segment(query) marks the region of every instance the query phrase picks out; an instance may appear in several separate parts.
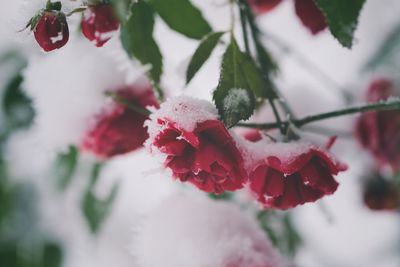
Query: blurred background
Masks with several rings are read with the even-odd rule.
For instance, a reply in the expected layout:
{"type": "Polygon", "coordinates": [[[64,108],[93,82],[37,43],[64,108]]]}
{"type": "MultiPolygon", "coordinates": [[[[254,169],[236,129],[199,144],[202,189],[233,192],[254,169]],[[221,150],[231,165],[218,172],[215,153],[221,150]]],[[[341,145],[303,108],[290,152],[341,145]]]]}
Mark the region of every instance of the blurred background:
{"type": "MultiPolygon", "coordinates": [[[[97,48],[84,39],[79,30],[79,16],[71,17],[69,45],[50,53],[43,53],[29,31],[20,31],[43,4],[40,0],[2,0],[0,14],[0,265],[5,267],[24,266],[62,266],[71,267],[110,266],[139,266],[138,257],[133,248],[138,246],[136,237],[155,207],[177,193],[203,198],[208,196],[171,179],[170,173],[162,168],[160,162],[145,149],[115,157],[101,164],[92,156],[78,151],[76,147],[88,129],[90,119],[109,101],[102,92],[133,82],[142,76],[146,69],[125,55],[117,35],[101,48],[97,48]]],[[[310,34],[295,15],[292,0],[286,0],[274,10],[257,18],[261,29],[266,33],[263,40],[279,64],[280,70],[276,79],[279,88],[296,113],[302,116],[341,108],[349,104],[365,102],[365,92],[371,80],[383,76],[398,80],[400,47],[400,2],[396,0],[367,0],[361,14],[354,47],[350,50],[342,47],[327,30],[315,36],[310,34]],[[382,48],[388,53],[377,65],[372,61],[391,35],[393,45],[382,48]]],[[[340,136],[332,151],[343,161],[349,164],[350,169],[337,177],[340,185],[336,193],[315,203],[310,203],[287,212],[261,212],[256,203],[249,203],[247,193],[238,193],[231,199],[232,205],[247,206],[258,215],[259,223],[285,257],[299,267],[400,267],[400,220],[398,211],[373,211],[365,205],[363,195],[368,178],[374,175],[373,161],[351,137],[355,115],[320,122],[317,126],[328,128],[340,136]]],[[[164,70],[162,85],[170,96],[185,94],[209,100],[218,82],[219,67],[224,47],[217,48],[210,59],[189,85],[185,86],[184,71],[198,43],[173,32],[160,20],[156,20],[156,37],[164,57],[164,70]]],[[[224,0],[193,0],[216,30],[226,30],[230,23],[229,8],[224,0]]],[[[268,110],[260,110],[253,117],[254,121],[273,119],[268,110]]],[[[323,143],[329,138],[325,135],[304,133],[308,138],[323,143]]],[[[62,1],[66,8],[71,10],[79,4],[74,1],[62,1]]],[[[176,236],[177,240],[188,236],[176,236]]]]}

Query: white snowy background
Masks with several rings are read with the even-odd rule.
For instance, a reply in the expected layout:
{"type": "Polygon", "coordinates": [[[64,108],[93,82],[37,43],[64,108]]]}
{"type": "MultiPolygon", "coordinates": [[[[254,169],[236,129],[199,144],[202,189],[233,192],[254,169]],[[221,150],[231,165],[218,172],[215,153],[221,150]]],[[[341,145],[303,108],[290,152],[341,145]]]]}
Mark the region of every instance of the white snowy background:
{"type": "MultiPolygon", "coordinates": [[[[9,0],[2,3],[0,13],[0,52],[12,48],[21,50],[30,59],[25,74],[24,89],[33,100],[37,115],[33,127],[17,134],[8,144],[7,154],[14,176],[34,182],[40,190],[42,223],[49,232],[64,242],[66,249],[66,267],[117,266],[140,266],[140,260],[148,264],[142,267],[159,266],[156,260],[163,257],[165,266],[174,266],[174,262],[185,262],[186,253],[181,253],[178,244],[184,244],[189,252],[197,250],[206,252],[193,258],[193,267],[206,267],[203,257],[212,257],[206,248],[190,248],[190,238],[197,239],[200,233],[209,236],[203,246],[212,246],[219,239],[217,221],[210,220],[217,225],[197,225],[196,221],[188,220],[194,226],[182,231],[175,225],[181,221],[171,217],[169,210],[185,219],[197,214],[196,205],[191,198],[203,198],[202,194],[191,188],[172,181],[169,173],[160,167],[159,161],[143,150],[115,158],[106,166],[96,190],[98,195],[106,195],[116,181],[121,186],[111,214],[98,236],[92,237],[79,210],[81,195],[87,182],[88,170],[81,170],[65,194],[60,195],[54,188],[50,173],[52,158],[72,143],[78,143],[89,126],[91,117],[110,101],[101,92],[135,80],[145,70],[136,63],[129,62],[116,37],[99,50],[80,36],[72,24],[70,42],[62,49],[45,55],[34,42],[32,34],[18,32],[44,0],[9,0]],[[164,256],[162,246],[169,247],[161,233],[172,231],[173,236],[169,258],[164,256]],[[152,266],[146,261],[155,259],[152,266]],[[179,212],[171,198],[177,202],[179,212]],[[149,245],[152,239],[155,246],[149,245]]],[[[340,159],[350,165],[350,170],[338,176],[339,188],[335,194],[323,199],[321,204],[308,204],[295,210],[295,223],[305,242],[295,260],[299,267],[400,267],[400,221],[398,215],[387,212],[371,212],[362,205],[360,178],[367,171],[371,160],[352,142],[340,139],[333,149],[340,159]]],[[[327,30],[315,37],[309,34],[295,15],[292,1],[287,0],[272,12],[258,19],[262,29],[279,37],[314,64],[341,88],[354,94],[360,103],[371,74],[361,74],[360,69],[391,29],[400,22],[400,2],[396,0],[367,0],[361,16],[353,50],[343,49],[327,30]]],[[[186,88],[184,84],[184,69],[198,43],[173,32],[161,21],[156,22],[156,36],[164,57],[164,74],[162,83],[171,95],[185,94],[209,100],[218,80],[218,67],[224,49],[217,49],[210,60],[186,88]]],[[[289,54],[281,52],[274,42],[266,39],[274,51],[281,68],[278,83],[297,115],[305,115],[343,107],[344,102],[336,88],[289,54]]],[[[229,26],[229,9],[224,0],[193,0],[216,30],[226,30],[229,26]]],[[[351,129],[353,116],[320,123],[330,128],[351,129]]],[[[13,71],[2,68],[0,72],[0,86],[9,79],[13,71]]],[[[269,114],[257,114],[257,119],[268,120],[269,114]]],[[[71,9],[76,3],[72,1],[63,1],[71,9]]],[[[213,211],[202,216],[217,216],[213,211]]]]}

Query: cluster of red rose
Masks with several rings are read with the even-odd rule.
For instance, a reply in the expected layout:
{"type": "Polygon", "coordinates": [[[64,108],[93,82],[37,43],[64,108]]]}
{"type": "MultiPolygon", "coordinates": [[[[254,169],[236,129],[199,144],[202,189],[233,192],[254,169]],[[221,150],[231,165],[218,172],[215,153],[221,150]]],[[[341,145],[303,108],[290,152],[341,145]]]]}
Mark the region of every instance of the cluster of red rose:
{"type": "MultiPolygon", "coordinates": [[[[376,164],[375,169],[366,184],[364,195],[364,199],[367,206],[374,210],[395,210],[400,208],[400,189],[396,181],[383,177],[383,173],[388,173],[392,176],[399,175],[400,169],[400,111],[396,110],[389,110],[387,111],[381,111],[364,113],[358,118],[355,129],[356,136],[362,146],[374,157],[376,164]]],[[[390,97],[398,97],[399,93],[393,82],[385,78],[381,78],[373,81],[370,85],[367,94],[367,102],[372,103],[390,100],[390,97]]]]}
{"type": "MultiPolygon", "coordinates": [[[[39,11],[30,21],[28,25],[34,33],[35,38],[38,44],[47,52],[63,47],[69,41],[69,29],[67,21],[67,17],[61,10],[61,2],[48,2],[45,8],[39,11]]],[[[84,12],[81,24],[82,32],[84,36],[98,47],[102,46],[112,37],[112,33],[119,29],[119,22],[117,18],[114,14],[113,10],[110,4],[103,4],[101,1],[99,4],[87,7],[84,12]]]]}

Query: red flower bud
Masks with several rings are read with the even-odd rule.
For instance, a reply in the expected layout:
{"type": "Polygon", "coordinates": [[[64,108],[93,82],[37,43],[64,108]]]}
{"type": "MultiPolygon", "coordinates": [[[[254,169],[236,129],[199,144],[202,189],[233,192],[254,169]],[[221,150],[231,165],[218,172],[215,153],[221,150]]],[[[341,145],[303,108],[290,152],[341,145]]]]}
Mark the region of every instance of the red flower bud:
{"type": "Polygon", "coordinates": [[[256,14],[260,14],[265,13],[273,9],[279,4],[280,4],[282,0],[248,0],[248,2],[250,6],[256,14]]]}
{"type": "MultiPolygon", "coordinates": [[[[400,170],[400,111],[396,110],[389,110],[385,111],[380,111],[363,113],[356,122],[355,129],[355,134],[360,144],[372,154],[381,166],[389,165],[396,171],[400,170]]],[[[386,100],[392,95],[396,95],[393,86],[392,82],[385,79],[379,79],[372,82],[368,90],[368,94],[367,98],[370,103],[386,100]]]]}
{"type": "MultiPolygon", "coordinates": [[[[81,149],[91,152],[101,158],[108,158],[113,156],[127,153],[135,150],[141,147],[148,136],[147,132],[143,124],[147,117],[121,104],[115,104],[109,111],[100,113],[96,118],[96,122],[84,139],[81,145],[81,149]]],[[[124,99],[133,103],[139,107],[154,106],[158,107],[158,103],[150,86],[145,88],[140,88],[137,86],[131,86],[117,91],[117,94],[124,99]]]]}
{"type": "Polygon", "coordinates": [[[377,177],[370,178],[366,184],[364,190],[363,196],[364,202],[367,207],[372,210],[397,210],[400,206],[400,194],[396,189],[396,185],[381,177],[377,173],[377,177]]]}
{"type": "Polygon", "coordinates": [[[305,27],[307,27],[313,35],[314,35],[325,29],[327,25],[326,26],[326,21],[324,15],[316,5],[313,0],[295,0],[295,10],[297,15],[305,27]]]}
{"type": "Polygon", "coordinates": [[[69,31],[68,26],[65,15],[61,12],[55,11],[43,11],[37,23],[33,28],[35,38],[38,44],[47,52],[63,47],[67,43],[69,39],[69,31]]]}
{"type": "Polygon", "coordinates": [[[94,42],[97,47],[101,47],[111,38],[114,31],[118,30],[119,26],[119,22],[113,11],[111,5],[107,5],[99,4],[101,5],[91,6],[85,11],[81,25],[83,35],[89,40],[94,42]]]}
{"type": "Polygon", "coordinates": [[[311,145],[299,143],[289,143],[279,144],[277,143],[275,148],[271,145],[266,148],[275,152],[271,152],[255,165],[249,176],[250,188],[257,196],[259,201],[267,208],[288,209],[304,203],[316,201],[326,195],[334,193],[337,189],[338,183],[334,180],[333,176],[347,169],[347,166],[334,160],[329,153],[311,145]]]}

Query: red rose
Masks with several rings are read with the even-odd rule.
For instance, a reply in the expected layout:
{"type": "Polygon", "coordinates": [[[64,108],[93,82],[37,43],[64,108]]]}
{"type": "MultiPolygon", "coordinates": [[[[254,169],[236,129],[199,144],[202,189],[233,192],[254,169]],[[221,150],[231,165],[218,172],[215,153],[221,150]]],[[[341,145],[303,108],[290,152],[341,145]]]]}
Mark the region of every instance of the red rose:
{"type": "Polygon", "coordinates": [[[186,97],[181,97],[169,101],[161,106],[160,112],[151,116],[152,120],[149,128],[151,139],[151,145],[167,156],[164,165],[171,169],[174,177],[184,182],[190,182],[205,192],[221,193],[227,190],[233,191],[242,188],[246,181],[247,177],[242,156],[236,145],[236,143],[229,132],[225,127],[222,122],[216,119],[216,111],[214,112],[215,107],[210,108],[210,112],[205,111],[208,107],[209,103],[204,101],[196,100],[186,97]],[[164,112],[167,108],[171,112],[164,112]],[[192,125],[188,128],[188,122],[192,125]]]}
{"type": "Polygon", "coordinates": [[[326,21],[324,15],[316,5],[313,0],[295,0],[295,10],[297,15],[305,27],[307,27],[311,32],[314,35],[325,29],[327,25],[326,26],[326,21]]]}
{"type": "Polygon", "coordinates": [[[271,10],[281,3],[282,0],[248,0],[248,2],[250,6],[254,11],[256,14],[260,14],[265,13],[271,10]]]}
{"type": "Polygon", "coordinates": [[[275,149],[270,145],[269,149],[275,150],[277,153],[271,153],[258,162],[249,175],[250,188],[257,196],[259,201],[267,208],[288,209],[309,202],[313,202],[325,195],[331,194],[336,191],[338,184],[334,179],[333,176],[347,169],[345,165],[335,161],[327,152],[308,144],[297,143],[287,143],[283,144],[277,144],[275,149]]]}
{"type": "Polygon", "coordinates": [[[104,5],[100,4],[102,5],[91,6],[85,11],[83,19],[81,25],[83,35],[89,40],[94,42],[97,47],[103,46],[112,36],[112,32],[118,30],[119,26],[119,22],[113,11],[111,5],[104,5]]]}
{"type": "MultiPolygon", "coordinates": [[[[396,171],[400,170],[400,111],[396,110],[385,111],[368,112],[361,115],[356,122],[355,129],[355,134],[357,139],[364,148],[371,152],[380,166],[390,165],[396,171]]],[[[385,79],[379,79],[372,82],[368,90],[367,100],[371,103],[377,102],[383,100],[387,100],[391,95],[395,95],[393,84],[389,81],[385,79]]]]}
{"type": "Polygon", "coordinates": [[[65,15],[61,12],[55,11],[44,11],[39,20],[33,29],[35,38],[38,44],[47,52],[63,47],[67,43],[69,39],[69,30],[65,15]]]}
{"type": "MultiPolygon", "coordinates": [[[[106,112],[103,112],[97,116],[95,125],[89,131],[83,141],[81,147],[84,150],[89,151],[101,158],[106,158],[130,152],[141,147],[148,136],[147,132],[144,126],[144,122],[148,117],[130,109],[123,104],[114,104],[113,108],[106,112]]],[[[140,107],[153,106],[159,106],[150,86],[145,88],[137,86],[131,86],[117,91],[118,95],[140,107]]]]}

